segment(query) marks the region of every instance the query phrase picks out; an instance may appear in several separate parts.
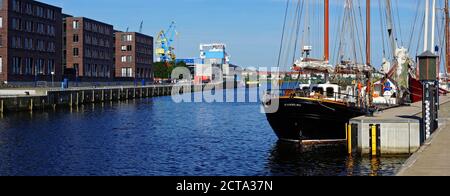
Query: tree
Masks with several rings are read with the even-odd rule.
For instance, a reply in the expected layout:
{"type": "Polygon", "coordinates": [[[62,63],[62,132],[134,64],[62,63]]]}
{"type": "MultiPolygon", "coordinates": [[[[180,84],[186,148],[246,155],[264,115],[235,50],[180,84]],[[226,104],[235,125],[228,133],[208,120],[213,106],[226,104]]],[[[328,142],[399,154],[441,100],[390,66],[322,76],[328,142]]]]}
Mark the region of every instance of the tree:
{"type": "Polygon", "coordinates": [[[170,78],[172,71],[177,67],[187,67],[186,63],[184,62],[178,62],[176,63],[172,61],[173,62],[155,62],[153,66],[154,66],[154,74],[155,78],[159,78],[166,79],[170,78]]]}

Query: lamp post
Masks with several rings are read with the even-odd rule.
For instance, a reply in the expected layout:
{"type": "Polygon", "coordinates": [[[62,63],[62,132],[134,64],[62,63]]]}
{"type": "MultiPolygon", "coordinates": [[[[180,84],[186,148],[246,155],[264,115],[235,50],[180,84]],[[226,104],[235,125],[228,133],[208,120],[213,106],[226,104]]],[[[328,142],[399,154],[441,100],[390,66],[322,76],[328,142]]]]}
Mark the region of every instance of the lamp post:
{"type": "Polygon", "coordinates": [[[53,71],[51,72],[52,80],[52,87],[54,87],[54,78],[55,72],[53,71]]]}

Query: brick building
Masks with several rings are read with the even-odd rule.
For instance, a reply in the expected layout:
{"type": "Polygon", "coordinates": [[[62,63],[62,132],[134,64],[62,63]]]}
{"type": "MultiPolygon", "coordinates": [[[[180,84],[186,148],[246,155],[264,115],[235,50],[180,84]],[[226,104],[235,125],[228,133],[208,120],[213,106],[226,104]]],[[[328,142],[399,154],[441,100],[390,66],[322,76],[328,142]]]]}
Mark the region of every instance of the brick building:
{"type": "Polygon", "coordinates": [[[62,17],[61,8],[31,0],[0,0],[0,81],[5,82],[23,82],[60,80],[62,73],[61,59],[62,45],[62,22],[61,24],[62,17]]]}
{"type": "Polygon", "coordinates": [[[63,53],[63,62],[65,68],[65,72],[74,74],[77,80],[84,81],[108,81],[112,80],[114,76],[113,72],[114,64],[114,51],[113,47],[114,43],[113,32],[113,26],[105,23],[82,17],[73,17],[65,15],[63,22],[64,34],[63,47],[65,51],[63,53]]]}
{"type": "Polygon", "coordinates": [[[139,79],[152,80],[153,78],[152,70],[153,60],[153,37],[139,33],[133,32],[115,32],[115,76],[118,78],[128,78],[139,79]]]}

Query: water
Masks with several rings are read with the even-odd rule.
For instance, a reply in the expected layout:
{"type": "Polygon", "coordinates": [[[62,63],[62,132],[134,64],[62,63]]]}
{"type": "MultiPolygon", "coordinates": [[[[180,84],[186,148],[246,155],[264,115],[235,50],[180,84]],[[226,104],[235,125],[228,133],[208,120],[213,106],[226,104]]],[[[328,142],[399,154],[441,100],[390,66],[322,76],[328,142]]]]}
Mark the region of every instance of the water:
{"type": "Polygon", "coordinates": [[[0,122],[0,175],[164,175],[236,175],[240,176],[267,175],[391,175],[395,174],[407,157],[384,157],[378,160],[372,160],[366,157],[347,158],[345,147],[337,146],[304,149],[295,144],[278,142],[263,114],[259,113],[259,103],[191,103],[175,104],[170,97],[160,97],[119,103],[90,105],[84,106],[77,109],[2,115],[0,122]]]}

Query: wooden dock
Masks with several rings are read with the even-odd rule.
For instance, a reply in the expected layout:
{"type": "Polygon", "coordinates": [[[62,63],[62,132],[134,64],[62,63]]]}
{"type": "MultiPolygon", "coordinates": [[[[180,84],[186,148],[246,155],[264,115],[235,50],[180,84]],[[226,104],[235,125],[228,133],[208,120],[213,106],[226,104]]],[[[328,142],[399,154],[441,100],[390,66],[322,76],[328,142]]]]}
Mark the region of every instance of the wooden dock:
{"type": "Polygon", "coordinates": [[[402,176],[450,176],[450,103],[446,103],[441,105],[439,117],[439,121],[440,127],[431,137],[419,150],[419,151],[412,155],[404,165],[397,175],[402,176]]]}

